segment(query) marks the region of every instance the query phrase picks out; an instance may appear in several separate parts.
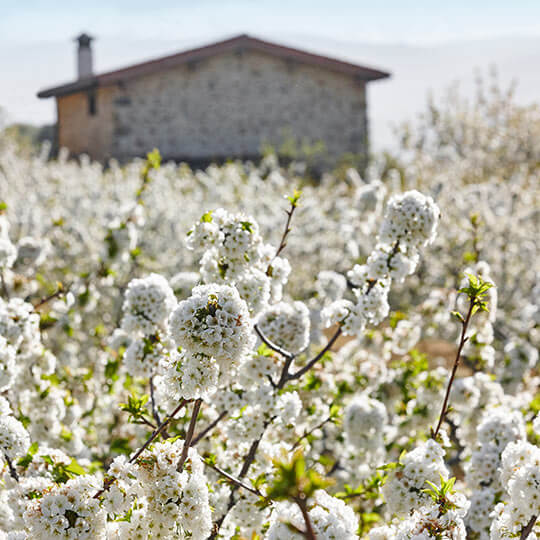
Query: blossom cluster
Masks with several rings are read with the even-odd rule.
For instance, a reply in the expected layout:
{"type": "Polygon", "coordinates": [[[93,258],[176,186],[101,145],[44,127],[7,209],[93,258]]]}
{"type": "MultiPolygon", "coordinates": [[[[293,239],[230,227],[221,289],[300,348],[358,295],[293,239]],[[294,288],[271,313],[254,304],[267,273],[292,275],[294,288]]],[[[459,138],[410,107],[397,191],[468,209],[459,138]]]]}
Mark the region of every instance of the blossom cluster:
{"type": "Polygon", "coordinates": [[[306,181],[300,200],[282,195],[301,182],[295,163],[286,168],[270,155],[259,164],[234,162],[197,171],[171,163],[155,167],[138,160],[104,169],[87,159],[24,157],[11,144],[0,144],[0,179],[6,203],[0,209],[0,536],[11,540],[37,538],[251,538],[270,539],[314,537],[324,540],[340,538],[485,540],[518,537],[529,527],[529,538],[540,537],[538,350],[540,339],[539,283],[534,248],[537,195],[530,188],[536,174],[532,168],[514,169],[511,183],[490,176],[477,185],[467,182],[465,165],[442,157],[434,163],[420,153],[400,172],[376,161],[361,175],[350,168],[341,179],[326,174],[315,187],[306,181]],[[482,297],[490,311],[475,310],[466,292],[470,274],[494,285],[482,297]],[[301,453],[303,466],[290,466],[290,458],[301,453]]]}

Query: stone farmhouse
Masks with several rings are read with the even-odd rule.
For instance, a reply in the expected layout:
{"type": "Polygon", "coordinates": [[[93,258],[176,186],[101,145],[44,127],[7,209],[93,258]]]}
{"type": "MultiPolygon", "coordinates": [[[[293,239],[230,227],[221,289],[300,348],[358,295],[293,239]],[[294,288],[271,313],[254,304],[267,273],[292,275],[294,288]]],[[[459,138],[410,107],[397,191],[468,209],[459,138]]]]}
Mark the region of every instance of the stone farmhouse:
{"type": "Polygon", "coordinates": [[[334,160],[346,153],[368,156],[368,132],[366,86],[368,82],[389,77],[388,73],[265,41],[245,35],[101,74],[93,74],[91,36],[82,33],[77,39],[78,80],[40,91],[38,98],[55,97],[57,110],[56,141],[59,147],[66,147],[75,155],[85,153],[97,160],[118,159],[122,161],[142,155],[157,146],[164,158],[200,164],[230,158],[257,158],[264,143],[279,148],[285,136],[299,141],[322,142],[330,159],[334,160]]]}

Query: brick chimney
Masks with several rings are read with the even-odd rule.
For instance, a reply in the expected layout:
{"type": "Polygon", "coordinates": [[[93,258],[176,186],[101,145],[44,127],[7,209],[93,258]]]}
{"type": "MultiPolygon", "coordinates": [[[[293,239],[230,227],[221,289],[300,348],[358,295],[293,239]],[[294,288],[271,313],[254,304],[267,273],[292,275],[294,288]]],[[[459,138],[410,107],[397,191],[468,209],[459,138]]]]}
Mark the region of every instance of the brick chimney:
{"type": "Polygon", "coordinates": [[[77,66],[78,80],[93,76],[93,58],[91,45],[92,37],[87,34],[83,33],[74,40],[78,42],[77,59],[77,66]]]}

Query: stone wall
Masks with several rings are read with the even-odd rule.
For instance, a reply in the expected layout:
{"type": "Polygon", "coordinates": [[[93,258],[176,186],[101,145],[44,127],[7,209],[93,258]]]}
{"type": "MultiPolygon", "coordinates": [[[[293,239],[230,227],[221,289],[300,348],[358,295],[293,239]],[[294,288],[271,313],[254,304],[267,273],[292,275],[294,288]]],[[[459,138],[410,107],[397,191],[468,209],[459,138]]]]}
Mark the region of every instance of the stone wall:
{"type": "Polygon", "coordinates": [[[348,152],[366,153],[367,129],[365,83],[344,75],[258,53],[247,51],[223,54],[201,61],[125,82],[113,100],[114,144],[113,154],[121,159],[143,155],[156,146],[165,158],[178,159],[205,160],[233,157],[252,157],[258,155],[264,142],[279,147],[286,136],[312,142],[323,141],[331,159],[348,152]]]}
{"type": "Polygon", "coordinates": [[[245,51],[225,53],[205,60],[122,82],[118,85],[96,89],[96,115],[89,115],[87,93],[80,93],[58,98],[59,145],[68,147],[73,154],[86,153],[100,161],[113,157],[124,160],[145,154],[157,146],[165,159],[200,161],[239,157],[254,157],[259,155],[262,145],[267,143],[279,148],[286,138],[313,143],[323,141],[330,161],[346,153],[367,154],[367,128],[365,83],[349,76],[256,52],[245,51]]]}

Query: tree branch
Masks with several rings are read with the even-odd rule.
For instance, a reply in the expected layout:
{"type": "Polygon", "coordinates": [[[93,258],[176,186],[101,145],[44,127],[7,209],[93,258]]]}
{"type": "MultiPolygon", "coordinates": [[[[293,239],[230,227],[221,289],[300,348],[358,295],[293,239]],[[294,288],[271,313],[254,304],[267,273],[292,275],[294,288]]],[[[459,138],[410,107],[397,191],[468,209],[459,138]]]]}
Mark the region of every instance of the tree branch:
{"type": "Polygon", "coordinates": [[[282,356],[288,359],[295,359],[293,354],[274,343],[267,337],[265,335],[259,327],[255,323],[254,328],[261,341],[272,350],[276,352],[282,356]]]}
{"type": "Polygon", "coordinates": [[[17,472],[11,460],[8,455],[4,452],[4,456],[8,466],[10,475],[15,481],[19,482],[19,477],[17,472]]]}
{"type": "Polygon", "coordinates": [[[49,302],[54,299],[63,295],[69,289],[66,289],[60,284],[56,292],[48,296],[43,298],[39,301],[33,306],[36,311],[40,309],[41,307],[49,302]]]}
{"type": "Polygon", "coordinates": [[[189,449],[192,443],[196,421],[202,404],[202,399],[197,399],[194,404],[190,421],[187,434],[185,439],[183,448],[181,456],[177,466],[177,471],[182,472],[184,464],[187,458],[189,449]]]}
{"type": "Polygon", "coordinates": [[[334,334],[323,349],[310,361],[302,368],[297,371],[297,372],[289,374],[286,381],[297,379],[301,377],[311,369],[331,348],[342,332],[342,328],[343,327],[339,326],[334,334]]]}
{"type": "MultiPolygon", "coordinates": [[[[159,435],[165,428],[168,424],[174,417],[189,401],[182,399],[179,404],[170,415],[168,415],[157,429],[153,432],[140,449],[128,460],[128,463],[133,463],[159,435]]],[[[109,478],[104,481],[104,485],[102,489],[97,492],[94,496],[94,498],[99,498],[110,486],[114,480],[114,478],[109,478]]]]}
{"type": "Polygon", "coordinates": [[[222,469],[215,465],[204,460],[205,465],[209,467],[222,476],[238,488],[241,488],[259,497],[266,498],[259,490],[251,487],[246,484],[239,479],[234,477],[222,469]]]}
{"type": "Polygon", "coordinates": [[[191,446],[194,446],[201,440],[212,430],[216,427],[219,422],[228,414],[228,410],[225,410],[208,426],[196,436],[194,437],[192,441],[191,446]]]}
{"type": "Polygon", "coordinates": [[[451,374],[447,387],[446,392],[440,414],[437,426],[435,431],[431,430],[431,438],[435,440],[440,430],[443,421],[448,411],[448,403],[451,390],[459,364],[462,350],[464,345],[467,340],[466,334],[475,303],[475,299],[471,299],[469,309],[466,317],[462,324],[462,329],[460,341],[451,374]]]}
{"type": "Polygon", "coordinates": [[[522,530],[521,534],[520,535],[520,540],[526,540],[531,533],[535,525],[536,521],[538,517],[537,515],[533,515],[527,524],[522,530]]]}
{"type": "Polygon", "coordinates": [[[305,499],[301,498],[295,498],[294,500],[300,509],[306,526],[306,530],[303,534],[307,540],[316,540],[316,538],[311,522],[307,508],[307,504],[305,499]]]}

